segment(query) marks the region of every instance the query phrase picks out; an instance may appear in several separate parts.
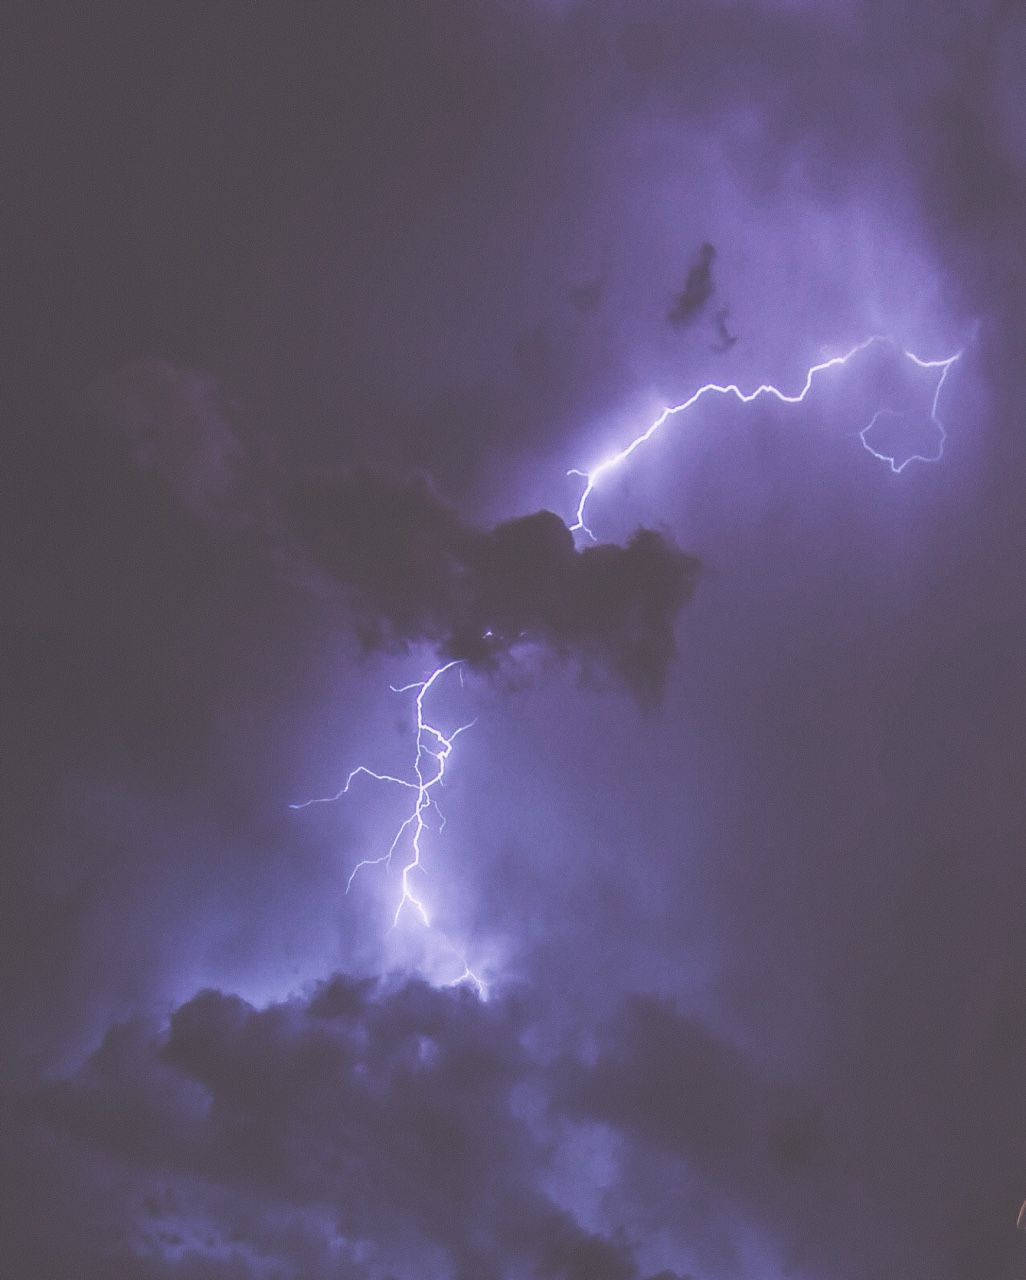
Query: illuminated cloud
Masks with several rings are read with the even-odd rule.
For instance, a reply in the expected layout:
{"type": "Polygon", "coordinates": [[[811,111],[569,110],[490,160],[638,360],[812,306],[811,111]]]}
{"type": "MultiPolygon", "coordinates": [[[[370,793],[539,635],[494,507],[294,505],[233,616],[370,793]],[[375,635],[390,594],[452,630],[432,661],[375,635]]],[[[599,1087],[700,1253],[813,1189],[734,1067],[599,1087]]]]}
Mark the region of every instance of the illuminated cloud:
{"type": "Polygon", "coordinates": [[[116,1026],[76,1076],[11,1101],[4,1158],[22,1170],[17,1223],[5,1246],[26,1274],[59,1274],[73,1257],[76,1275],[147,1278],[294,1276],[376,1278],[413,1266],[419,1275],[498,1280],[525,1266],[549,1280],[640,1280],[641,1272],[626,1241],[587,1230],[541,1188],[548,1161],[547,1144],[526,1120],[516,1098],[538,1072],[522,1041],[530,1023],[519,998],[484,1004],[466,990],[436,990],[417,980],[394,986],[338,975],[317,985],[308,997],[257,1009],[238,997],[206,990],[175,1011],[163,1036],[136,1025],[116,1026]],[[117,1183],[132,1191],[98,1207],[97,1192],[117,1183]],[[58,1204],[35,1193],[45,1180],[61,1190],[58,1204]]]}

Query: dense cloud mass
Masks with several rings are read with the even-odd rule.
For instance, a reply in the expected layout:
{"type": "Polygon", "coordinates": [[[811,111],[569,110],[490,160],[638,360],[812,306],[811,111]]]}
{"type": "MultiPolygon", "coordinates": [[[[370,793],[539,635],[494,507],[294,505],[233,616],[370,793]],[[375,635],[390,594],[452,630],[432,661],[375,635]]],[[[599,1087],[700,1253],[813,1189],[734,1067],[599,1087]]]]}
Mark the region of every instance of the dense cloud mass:
{"type": "Polygon", "coordinates": [[[285,554],[300,577],[311,567],[331,576],[346,592],[363,645],[386,650],[427,642],[444,658],[462,659],[482,668],[492,666],[520,642],[539,644],[618,676],[645,703],[659,697],[675,650],[674,623],[696,584],[698,563],[652,530],[640,529],[624,547],[606,544],[577,550],[566,523],[549,511],[506,521],[487,532],[472,527],[438,498],[426,481],[402,483],[367,468],[332,480],[317,477],[283,494],[278,465],[255,459],[230,420],[215,380],[158,360],[146,360],[127,365],[91,392],[95,411],[125,434],[137,466],[165,482],[182,508],[206,523],[254,539],[272,553],[285,554]]]}
{"type": "Polygon", "coordinates": [[[23,1180],[6,1184],[15,1211],[6,1247],[23,1274],[126,1277],[382,1276],[408,1252],[419,1259],[417,1275],[487,1280],[524,1268],[544,1280],[640,1280],[627,1241],[589,1232],[539,1188],[549,1145],[546,1131],[559,1117],[530,1122],[517,1093],[547,1091],[548,1084],[523,1046],[527,1014],[516,999],[486,1005],[465,989],[436,990],[415,980],[390,989],[340,975],[320,984],[310,996],[258,1010],[236,996],[206,990],[175,1011],[164,1037],[137,1025],[116,1026],[76,1076],[8,1102],[6,1162],[23,1180]],[[129,1190],[99,1209],[96,1186],[129,1190]]]}
{"type": "MultiPolygon", "coordinates": [[[[585,1050],[551,1059],[537,1053],[535,1013],[522,992],[485,1005],[469,988],[435,989],[418,980],[386,983],[338,974],[304,996],[258,1009],[234,995],[207,989],[174,1011],[165,1033],[139,1023],[118,1025],[74,1076],[4,1097],[7,1250],[24,1274],[180,1280],[184,1277],[385,1277],[413,1256],[418,1276],[497,1277],[526,1274],[553,1280],[641,1280],[635,1247],[616,1214],[636,1214],[633,1198],[670,1213],[702,1252],[720,1195],[736,1214],[781,1234],[788,1271],[859,1276],[867,1261],[902,1255],[935,1265],[938,1241],[966,1259],[978,1248],[984,1224],[961,1220],[940,1202],[932,1242],[919,1239],[919,1219],[870,1232],[903,1175],[844,1114],[859,1084],[851,1075],[826,1088],[782,1076],[664,1000],[631,997],[585,1050]],[[598,1121],[619,1145],[618,1165],[628,1194],[609,1203],[613,1221],[605,1234],[587,1229],[547,1188],[557,1144],[584,1121],[598,1121]]],[[[924,1203],[937,1192],[936,1170],[920,1170],[924,1203]]],[[[651,1280],[684,1280],[668,1269],[651,1280]]],[[[975,1162],[965,1172],[987,1179],[975,1162]]]]}
{"type": "Polygon", "coordinates": [[[1014,1221],[1026,1191],[1026,803],[1024,799],[1026,271],[1026,16],[1011,0],[935,3],[679,0],[382,0],[372,5],[74,5],[18,5],[5,25],[3,425],[0,993],[0,1276],[30,1280],[1017,1280],[1026,1244],[1014,1221]],[[431,908],[431,929],[396,909],[399,859],[348,875],[386,852],[409,792],[361,776],[338,805],[288,806],[336,790],[358,763],[408,782],[416,724],[411,692],[441,656],[465,659],[465,677],[431,690],[438,725],[461,725],[415,879],[431,908]],[[703,383],[800,387],[807,368],[878,332],[894,341],[822,378],[802,405],[709,398],[673,420],[588,498],[598,545],[568,531],[581,476],[703,383]],[[858,438],[881,405],[887,453],[944,455],[893,474],[858,438]],[[904,348],[936,360],[962,350],[931,417],[934,374],[900,359],[904,348]],[[634,700],[545,658],[548,652],[627,684],[634,700]]]}
{"type": "Polygon", "coordinates": [[[301,490],[292,507],[303,551],[351,591],[365,643],[375,648],[428,640],[446,657],[488,666],[521,641],[540,643],[610,668],[646,701],[660,693],[675,649],[674,621],[695,586],[697,562],[648,529],[636,532],[626,546],[602,545],[576,550],[572,533],[558,516],[546,511],[504,522],[487,532],[471,528],[421,484],[399,485],[366,472],[301,490]]]}

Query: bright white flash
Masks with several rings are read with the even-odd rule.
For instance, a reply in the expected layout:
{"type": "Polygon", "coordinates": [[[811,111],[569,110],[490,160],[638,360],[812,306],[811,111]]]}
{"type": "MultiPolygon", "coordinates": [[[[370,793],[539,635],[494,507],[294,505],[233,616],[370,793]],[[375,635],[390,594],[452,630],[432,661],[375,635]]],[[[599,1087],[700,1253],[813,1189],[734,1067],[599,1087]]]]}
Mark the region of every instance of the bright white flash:
{"type": "Polygon", "coordinates": [[[900,350],[903,356],[921,368],[939,370],[931,411],[931,420],[938,433],[937,451],[932,455],[917,454],[906,458],[899,464],[894,457],[880,452],[870,446],[867,436],[886,409],[878,411],[859,434],[862,444],[873,456],[889,463],[891,470],[898,474],[912,461],[937,462],[943,455],[946,433],[937,416],[938,401],[950,368],[963,354],[962,349],[946,359],[926,360],[897,345],[894,340],[883,335],[872,335],[843,355],[834,357],[809,367],[800,390],[791,394],[770,384],[762,384],[752,391],[744,393],[737,384],[705,384],[683,402],[666,408],[646,429],[622,449],[588,470],[572,469],[566,474],[581,477],[586,482],[577,507],[575,521],[570,527],[572,532],[582,532],[596,540],[586,521],[587,504],[599,482],[609,473],[621,466],[671,418],[690,409],[707,395],[732,395],[745,405],[765,395],[787,404],[801,403],[808,396],[818,375],[845,364],[859,353],[876,344],[886,344],[900,350]]]}
{"type": "MultiPolygon", "coordinates": [[[[363,859],[353,868],[346,885],[347,894],[358,873],[365,867],[383,864],[390,868],[393,856],[405,840],[408,845],[408,856],[401,873],[401,895],[393,917],[393,927],[397,924],[404,908],[408,905],[416,910],[425,926],[430,924],[427,908],[416,892],[411,878],[416,871],[423,871],[422,840],[428,828],[428,814],[434,815],[439,833],[445,824],[434,793],[443,783],[447,764],[456,738],[473,724],[465,724],[447,734],[426,719],[425,702],[433,687],[447,672],[462,668],[462,661],[454,660],[438,668],[425,680],[398,687],[390,686],[395,693],[404,693],[416,690],[417,727],[411,779],[378,772],[361,765],[350,772],[343,787],[334,795],[290,805],[291,809],[302,809],[314,804],[335,802],[347,793],[356,778],[362,776],[410,790],[414,793],[412,809],[400,825],[386,852],[376,858],[363,859]]],[[[480,986],[479,980],[467,969],[466,975],[480,986]]]]}

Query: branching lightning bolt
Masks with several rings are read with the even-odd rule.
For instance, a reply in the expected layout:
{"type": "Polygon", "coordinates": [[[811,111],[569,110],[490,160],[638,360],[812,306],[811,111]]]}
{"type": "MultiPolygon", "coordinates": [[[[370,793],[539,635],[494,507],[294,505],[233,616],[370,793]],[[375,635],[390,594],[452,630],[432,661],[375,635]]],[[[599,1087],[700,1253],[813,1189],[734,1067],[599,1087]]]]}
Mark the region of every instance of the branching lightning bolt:
{"type": "MultiPolygon", "coordinates": [[[[391,924],[397,926],[405,906],[413,908],[425,926],[430,924],[429,913],[410,878],[424,870],[422,840],[429,829],[428,815],[435,814],[439,834],[446,824],[434,793],[443,785],[447,766],[457,737],[471,727],[473,721],[447,733],[427,719],[426,704],[430,693],[446,674],[456,669],[463,679],[463,662],[456,659],[436,668],[425,680],[391,688],[397,695],[415,691],[416,721],[415,751],[410,777],[401,777],[359,765],[349,773],[342,788],[336,794],[289,805],[295,810],[340,800],[360,776],[413,792],[413,806],[401,823],[385,853],[358,861],[345,883],[347,895],[359,871],[371,866],[390,865],[402,843],[408,841],[409,854],[401,872],[401,893],[391,924]]],[[[572,469],[567,473],[585,480],[570,530],[596,538],[586,520],[588,502],[602,479],[622,465],[672,418],[689,410],[707,395],[730,396],[747,405],[766,395],[788,405],[804,402],[819,376],[850,361],[856,355],[877,344],[888,344],[921,369],[938,371],[929,418],[938,433],[937,451],[932,455],[914,454],[901,461],[874,448],[867,438],[887,408],[879,409],[858,435],[864,448],[898,474],[913,461],[936,462],[943,456],[947,434],[938,416],[939,399],[951,368],[962,357],[963,349],[944,359],[927,360],[900,346],[890,337],[874,334],[844,353],[810,366],[799,391],[788,392],[766,382],[746,393],[736,384],[706,383],[678,405],[666,407],[652,423],[624,447],[589,470],[572,469]]],[[[443,937],[442,946],[463,964],[463,971],[447,985],[472,984],[483,999],[487,995],[485,984],[466,962],[465,957],[443,937]]]]}
{"type": "MultiPolygon", "coordinates": [[[[734,396],[741,403],[748,404],[764,396],[770,396],[783,403],[796,404],[805,400],[818,376],[830,369],[847,364],[854,356],[876,344],[898,345],[885,335],[872,335],[843,354],[813,365],[807,370],[801,390],[793,393],[786,392],[766,382],[746,393],[736,384],[706,383],[680,404],[667,407],[645,430],[619,451],[588,470],[571,469],[566,474],[581,477],[585,482],[576,510],[575,521],[570,527],[572,532],[582,532],[595,541],[595,536],[586,521],[587,504],[598,484],[607,474],[621,466],[671,418],[686,412],[707,395],[734,396]]],[[[899,473],[912,461],[937,462],[943,455],[946,433],[937,416],[939,397],[951,367],[963,354],[963,349],[944,359],[926,361],[905,348],[899,348],[903,356],[921,368],[940,370],[932,401],[931,420],[939,432],[937,453],[930,456],[918,454],[905,458],[899,465],[894,457],[879,452],[870,446],[866,437],[886,409],[878,411],[859,434],[863,446],[875,457],[888,462],[892,471],[899,473]]]]}
{"type": "MultiPolygon", "coordinates": [[[[314,804],[335,802],[346,794],[357,777],[364,776],[414,792],[413,808],[400,825],[386,852],[376,858],[363,859],[356,864],[347,880],[346,889],[347,894],[358,873],[366,867],[384,864],[389,867],[397,849],[409,833],[409,856],[401,872],[401,895],[393,917],[393,927],[397,925],[404,907],[408,905],[415,909],[426,927],[430,922],[428,910],[411,883],[411,876],[422,867],[422,839],[428,827],[427,816],[432,810],[438,819],[440,832],[445,823],[433,792],[443,784],[447,764],[457,737],[473,724],[468,723],[447,734],[426,719],[425,701],[436,683],[449,671],[462,668],[462,661],[453,660],[438,668],[425,680],[391,688],[393,692],[400,694],[416,690],[415,706],[417,719],[415,753],[412,769],[413,780],[378,772],[362,765],[350,772],[343,787],[333,795],[290,805],[292,809],[302,809],[314,804]]],[[[468,968],[458,981],[470,978],[483,990],[480,981],[468,968]]]]}
{"type": "Polygon", "coordinates": [[[955,355],[942,360],[928,361],[917,356],[909,350],[904,350],[903,355],[919,367],[929,369],[940,368],[941,372],[935,387],[931,410],[930,420],[937,428],[939,435],[937,454],[930,456],[915,454],[910,456],[897,465],[894,457],[875,450],[868,442],[867,436],[881,416],[889,410],[883,409],[876,412],[871,420],[859,433],[863,447],[873,456],[889,463],[890,469],[896,474],[900,474],[912,461],[935,462],[942,458],[947,436],[946,431],[938,416],[938,405],[941,392],[952,366],[963,355],[963,350],[959,350],[955,355]]]}

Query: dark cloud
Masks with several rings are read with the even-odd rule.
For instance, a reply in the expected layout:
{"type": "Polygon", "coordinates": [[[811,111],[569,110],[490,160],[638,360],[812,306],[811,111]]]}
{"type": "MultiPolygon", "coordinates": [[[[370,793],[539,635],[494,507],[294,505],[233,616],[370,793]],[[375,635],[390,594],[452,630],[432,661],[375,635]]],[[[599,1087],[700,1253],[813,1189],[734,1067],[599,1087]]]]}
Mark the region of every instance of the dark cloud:
{"type": "MultiPolygon", "coordinates": [[[[676,1214],[681,1231],[696,1240],[709,1228],[703,1217],[717,1211],[760,1226],[795,1272],[857,1278],[902,1257],[910,1259],[909,1274],[964,1280],[982,1260],[982,1274],[1003,1279],[1018,1274],[1021,1252],[1014,1228],[1024,1167],[1016,1074],[1022,1064],[1022,994],[1013,991],[1008,978],[1024,950],[1010,923],[1010,906],[993,897],[1009,849],[992,850],[988,872],[971,873],[955,848],[925,865],[901,869],[892,929],[871,961],[857,960],[866,988],[851,991],[847,966],[826,1011],[816,1005],[836,1042],[817,1052],[801,1046],[786,1070],[730,1043],[668,1000],[633,998],[598,1033],[586,1056],[564,1063],[555,1090],[560,1109],[610,1126],[631,1140],[636,1159],[623,1173],[624,1183],[658,1220],[676,1214]],[[701,1187],[702,1201],[685,1210],[684,1187],[701,1187]],[[991,939],[976,931],[986,920],[991,939]]],[[[862,943],[850,941],[844,954],[853,959],[862,943]]]]}
{"type": "Polygon", "coordinates": [[[674,619],[694,590],[698,563],[652,530],[638,530],[625,547],[601,545],[575,549],[573,536],[560,517],[544,511],[502,523],[488,532],[470,527],[423,482],[400,483],[366,472],[304,486],[292,503],[291,516],[303,553],[351,592],[364,639],[371,647],[392,647],[422,640],[436,645],[442,655],[487,667],[522,641],[533,642],[611,670],[646,700],[658,695],[675,652],[674,619]]]}
{"type": "Polygon", "coordinates": [[[675,653],[674,622],[695,589],[699,563],[653,530],[639,529],[624,548],[607,544],[576,550],[573,536],[560,517],[545,511],[507,521],[488,531],[473,528],[439,498],[426,480],[403,483],[365,468],[333,479],[311,479],[283,497],[280,459],[260,462],[229,419],[230,399],[214,377],[158,360],[131,363],[90,391],[90,406],[128,441],[136,466],[158,478],[180,508],[225,535],[246,537],[275,558],[291,555],[302,575],[310,565],[333,576],[349,595],[361,639],[369,649],[393,649],[422,641],[434,645],[442,656],[492,667],[518,643],[532,642],[614,674],[645,702],[658,697],[675,653]]]}
{"type": "Polygon", "coordinates": [[[694,321],[710,299],[713,292],[712,267],[716,254],[714,246],[707,242],[702,244],[690,269],[686,278],[684,289],[678,294],[668,315],[669,322],[678,327],[685,327],[694,321]]]}
{"type": "Polygon", "coordinates": [[[842,1190],[840,1171],[849,1160],[817,1100],[714,1033],[698,1018],[680,1013],[669,1001],[638,997],[628,1001],[619,1014],[599,1035],[597,1052],[586,1061],[567,1065],[560,1090],[561,1103],[572,1114],[604,1122],[632,1136],[643,1153],[661,1152],[682,1163],[705,1187],[716,1186],[728,1202],[744,1204],[747,1218],[757,1217],[769,1232],[783,1237],[793,1260],[805,1263],[806,1238],[842,1190]]]}
{"type": "Polygon", "coordinates": [[[264,1275],[381,1277],[395,1267],[419,1276],[454,1275],[463,1280],[498,1280],[524,1267],[545,1280],[638,1280],[639,1270],[628,1243],[584,1229],[542,1190],[548,1151],[516,1104],[518,1090],[538,1084],[537,1065],[524,1049],[525,1013],[515,998],[484,1005],[465,989],[436,990],[417,980],[394,987],[338,976],[319,985],[310,997],[257,1009],[237,997],[205,990],[174,1012],[167,1034],[156,1036],[138,1023],[114,1027],[76,1076],[43,1086],[8,1111],[4,1199],[20,1212],[5,1245],[5,1264],[17,1275],[60,1274],[71,1257],[80,1276],[255,1278],[264,1275]],[[34,1199],[47,1178],[49,1195],[34,1199]]]}
{"type": "Polygon", "coordinates": [[[175,1001],[202,983],[275,990],[328,968],[376,923],[335,909],[340,864],[361,840],[326,809],[319,862],[281,813],[312,763],[363,757],[363,667],[346,652],[346,593],[370,646],[428,641],[485,666],[522,633],[653,689],[672,649],[672,619],[691,579],[667,541],[574,551],[555,516],[490,527],[505,513],[559,503],[562,468],[708,372],[687,366],[659,299],[679,284],[680,247],[712,235],[744,342],[723,359],[741,380],[798,376],[808,360],[882,326],[932,356],[977,333],[945,392],[946,462],[893,477],[858,450],[831,451],[812,418],[861,425],[853,397],[744,414],[727,404],[646,455],[621,491],[625,528],[652,519],[647,480],[661,470],[682,538],[718,570],[687,620],[691,680],[669,688],[665,724],[613,723],[601,700],[556,690],[527,733],[502,705],[452,776],[461,811],[475,813],[473,926],[493,932],[549,1010],[544,1039],[559,1051],[592,1026],[580,1009],[626,988],[674,990],[677,1003],[636,1000],[551,1078],[523,1046],[515,1012],[462,1012],[459,998],[328,983],[310,1001],[259,1009],[218,993],[188,1002],[166,1036],[132,1025],[114,1031],[80,1074],[5,1101],[5,1272],[80,1280],[165,1280],[490,1275],[514,1257],[541,1274],[628,1276],[635,1240],[671,1240],[649,1269],[684,1265],[703,1280],[752,1275],[1000,1280],[1021,1274],[1023,1159],[1023,585],[1024,18],[1009,0],[960,6],[647,0],[455,6],[385,2],[372,6],[177,6],[156,23],[146,6],[23,5],[8,24],[5,363],[5,757],[3,942],[5,1068],[51,1080],[80,1027],[175,1001]],[[538,1171],[572,1126],[592,1126],[625,1165],[582,1159],[574,1173],[597,1188],[591,1214],[561,1208],[538,1171]],[[283,523],[276,495],[298,474],[351,474],[301,498],[283,523]],[[329,922],[317,968],[293,968],[313,920],[329,922]],[[421,469],[456,499],[455,515],[426,488],[381,480],[421,469]],[[254,469],[251,426],[269,438],[271,465],[254,469]],[[734,1040],[688,1011],[707,997],[734,1040]],[[686,1245],[716,1232],[729,1244],[695,1259],[686,1245]],[[333,591],[295,589],[316,562],[333,591]],[[534,1089],[549,1100],[541,1123],[527,1124],[534,1089]],[[740,1256],[754,1237],[785,1257],[740,1256]],[[117,450],[95,419],[121,424],[117,450]]]}

